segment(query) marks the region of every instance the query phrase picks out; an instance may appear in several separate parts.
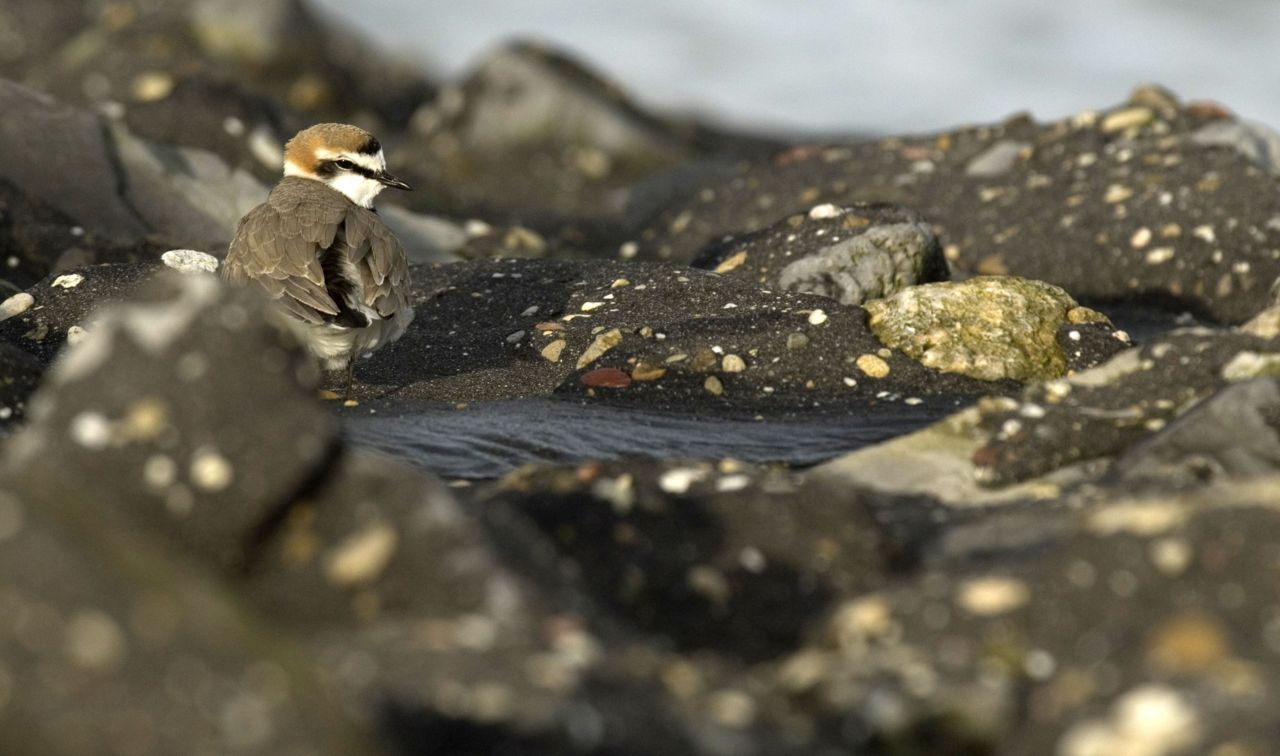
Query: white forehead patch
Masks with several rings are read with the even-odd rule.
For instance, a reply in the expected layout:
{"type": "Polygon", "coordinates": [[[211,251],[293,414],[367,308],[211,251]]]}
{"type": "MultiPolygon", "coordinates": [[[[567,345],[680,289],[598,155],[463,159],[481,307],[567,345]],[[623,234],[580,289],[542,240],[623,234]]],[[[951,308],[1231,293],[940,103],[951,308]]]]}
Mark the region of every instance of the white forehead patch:
{"type": "Polygon", "coordinates": [[[324,161],[345,159],[372,171],[383,171],[386,167],[385,155],[381,149],[373,155],[360,153],[334,151],[322,148],[317,150],[315,154],[318,159],[324,161]]]}

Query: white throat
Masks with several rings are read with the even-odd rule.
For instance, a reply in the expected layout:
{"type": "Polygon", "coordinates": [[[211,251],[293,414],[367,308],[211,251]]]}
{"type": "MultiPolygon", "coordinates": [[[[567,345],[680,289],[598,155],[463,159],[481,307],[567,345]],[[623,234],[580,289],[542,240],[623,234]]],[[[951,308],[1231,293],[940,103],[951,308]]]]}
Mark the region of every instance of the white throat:
{"type": "Polygon", "coordinates": [[[373,202],[376,196],[386,187],[379,182],[354,173],[342,173],[324,182],[329,186],[345,195],[354,203],[368,209],[373,207],[373,202]]]}

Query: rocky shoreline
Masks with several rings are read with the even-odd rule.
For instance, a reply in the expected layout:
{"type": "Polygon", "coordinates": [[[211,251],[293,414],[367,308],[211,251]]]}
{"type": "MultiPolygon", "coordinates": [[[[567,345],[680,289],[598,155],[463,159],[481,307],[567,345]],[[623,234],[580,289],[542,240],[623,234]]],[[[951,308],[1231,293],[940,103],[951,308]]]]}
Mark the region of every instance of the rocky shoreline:
{"type": "Polygon", "coordinates": [[[297,0],[0,4],[0,27],[25,31],[0,57],[0,352],[0,750],[6,753],[823,754],[852,753],[1271,754],[1280,674],[1279,538],[1269,528],[1280,514],[1280,182],[1275,133],[1213,105],[1143,85],[1124,103],[1045,124],[1024,116],[937,134],[825,139],[738,133],[644,109],[588,65],[534,43],[507,44],[456,81],[436,81],[346,36],[297,0]],[[323,119],[356,122],[383,136],[392,169],[422,189],[380,209],[413,258],[415,320],[404,338],[359,364],[352,402],[342,403],[261,300],[212,276],[240,214],[264,198],[292,130],[323,119]],[[401,455],[419,426],[445,414],[475,466],[448,465],[427,442],[401,455]],[[830,434],[899,417],[896,437],[830,434]],[[524,407],[558,421],[503,426],[524,407]],[[530,449],[523,457],[500,448],[504,434],[530,449]]]}

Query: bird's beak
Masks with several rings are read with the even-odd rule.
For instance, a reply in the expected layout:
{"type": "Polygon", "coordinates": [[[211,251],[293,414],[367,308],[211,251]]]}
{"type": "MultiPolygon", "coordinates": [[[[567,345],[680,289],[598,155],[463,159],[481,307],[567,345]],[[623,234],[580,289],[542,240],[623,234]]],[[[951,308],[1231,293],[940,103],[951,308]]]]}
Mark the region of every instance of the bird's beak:
{"type": "Polygon", "coordinates": [[[411,191],[412,187],[407,183],[384,171],[382,171],[375,176],[376,180],[388,187],[411,191]]]}

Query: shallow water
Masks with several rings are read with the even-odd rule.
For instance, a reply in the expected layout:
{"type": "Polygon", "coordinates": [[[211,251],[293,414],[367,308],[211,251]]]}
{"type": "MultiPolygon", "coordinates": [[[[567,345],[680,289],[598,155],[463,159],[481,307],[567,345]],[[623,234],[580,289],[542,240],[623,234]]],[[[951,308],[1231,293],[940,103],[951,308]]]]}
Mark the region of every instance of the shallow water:
{"type": "Polygon", "coordinates": [[[777,462],[807,466],[923,427],[957,410],[966,403],[956,399],[933,398],[920,405],[882,404],[862,416],[820,416],[762,420],[699,416],[552,399],[535,399],[470,404],[463,411],[446,404],[365,403],[358,410],[342,412],[348,437],[356,443],[391,455],[448,478],[493,478],[525,463],[568,463],[625,457],[735,459],[750,462],[777,462]]]}

